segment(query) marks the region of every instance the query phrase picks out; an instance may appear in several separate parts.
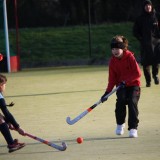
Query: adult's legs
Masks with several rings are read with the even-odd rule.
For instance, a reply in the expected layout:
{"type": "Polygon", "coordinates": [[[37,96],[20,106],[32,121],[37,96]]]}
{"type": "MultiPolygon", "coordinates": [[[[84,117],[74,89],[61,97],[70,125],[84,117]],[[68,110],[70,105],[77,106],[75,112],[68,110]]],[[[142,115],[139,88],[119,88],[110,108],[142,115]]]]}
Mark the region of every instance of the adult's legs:
{"type": "Polygon", "coordinates": [[[144,75],[146,82],[146,87],[150,87],[151,85],[151,79],[150,66],[146,65],[143,65],[143,69],[144,75]]]}
{"type": "Polygon", "coordinates": [[[158,71],[159,73],[159,65],[157,64],[153,64],[152,67],[152,76],[154,80],[155,84],[159,84],[158,71]]]}

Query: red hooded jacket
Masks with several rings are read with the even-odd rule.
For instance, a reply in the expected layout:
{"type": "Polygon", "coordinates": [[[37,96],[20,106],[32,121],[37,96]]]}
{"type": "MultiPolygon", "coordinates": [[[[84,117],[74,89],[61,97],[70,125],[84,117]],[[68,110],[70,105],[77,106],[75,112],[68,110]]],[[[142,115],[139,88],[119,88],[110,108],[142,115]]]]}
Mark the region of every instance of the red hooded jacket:
{"type": "Polygon", "coordinates": [[[123,80],[126,84],[126,87],[133,86],[140,86],[140,82],[141,72],[140,68],[134,56],[134,52],[133,54],[132,52],[128,50],[123,52],[123,57],[120,59],[117,58],[113,56],[111,57],[109,65],[109,71],[108,86],[106,90],[107,92],[111,92],[115,85],[118,86],[123,80]]]}

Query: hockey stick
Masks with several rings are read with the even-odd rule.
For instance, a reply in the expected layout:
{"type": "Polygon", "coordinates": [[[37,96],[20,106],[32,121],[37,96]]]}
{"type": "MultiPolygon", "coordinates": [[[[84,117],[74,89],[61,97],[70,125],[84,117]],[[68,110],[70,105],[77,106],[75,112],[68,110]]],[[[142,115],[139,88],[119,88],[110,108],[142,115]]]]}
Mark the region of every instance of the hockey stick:
{"type": "MultiPolygon", "coordinates": [[[[101,103],[102,103],[101,100],[100,98],[100,100],[86,110],[72,120],[70,119],[72,118],[68,117],[66,118],[66,122],[70,125],[72,125],[79,121],[81,119],[85,116],[90,112],[97,106],[101,103]]],[[[114,89],[108,94],[103,98],[106,99],[107,98],[120,88],[122,86],[119,86],[114,89]]]]}
{"type": "Polygon", "coordinates": [[[46,140],[44,140],[38,137],[32,135],[28,133],[25,133],[25,135],[40,142],[45,144],[56,149],[61,151],[65,151],[67,148],[67,144],[64,142],[62,142],[62,146],[59,146],[46,140]]]}
{"type": "MultiPolygon", "coordinates": [[[[62,142],[62,146],[59,146],[46,140],[40,138],[25,132],[25,136],[27,136],[42,143],[54,148],[60,151],[65,151],[67,148],[67,144],[64,142],[62,142]]],[[[15,131],[17,130],[11,127],[10,129],[12,130],[16,130],[15,131]]]]}

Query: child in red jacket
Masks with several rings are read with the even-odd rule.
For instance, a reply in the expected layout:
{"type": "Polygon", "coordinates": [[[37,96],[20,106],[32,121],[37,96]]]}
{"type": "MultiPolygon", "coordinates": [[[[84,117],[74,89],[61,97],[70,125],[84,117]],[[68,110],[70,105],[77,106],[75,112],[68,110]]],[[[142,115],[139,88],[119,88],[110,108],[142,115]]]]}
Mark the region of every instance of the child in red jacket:
{"type": "Polygon", "coordinates": [[[126,115],[127,113],[126,105],[128,105],[128,123],[129,137],[133,138],[138,137],[137,129],[139,121],[138,116],[139,113],[138,108],[138,103],[140,96],[140,82],[141,72],[138,63],[137,63],[133,53],[127,49],[128,47],[128,40],[123,36],[116,35],[111,41],[111,46],[112,56],[110,60],[109,67],[109,72],[108,85],[106,91],[102,97],[101,98],[102,103],[108,99],[103,98],[107,95],[107,94],[111,92],[114,87],[115,86],[122,85],[125,87],[121,87],[116,93],[117,97],[116,105],[115,114],[117,124],[116,133],[118,135],[122,135],[124,132],[126,115]]]}

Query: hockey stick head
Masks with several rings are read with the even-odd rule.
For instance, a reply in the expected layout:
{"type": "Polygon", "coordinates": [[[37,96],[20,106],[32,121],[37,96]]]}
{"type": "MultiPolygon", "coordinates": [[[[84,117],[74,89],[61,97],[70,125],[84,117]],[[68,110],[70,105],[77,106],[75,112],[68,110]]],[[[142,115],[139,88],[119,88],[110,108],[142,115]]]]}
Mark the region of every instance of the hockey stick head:
{"type": "Polygon", "coordinates": [[[88,109],[86,110],[76,117],[75,118],[71,120],[71,118],[69,117],[66,118],[66,122],[70,125],[72,125],[76,123],[77,122],[87,114],[93,109],[88,110],[90,109],[88,109]]]}
{"type": "Polygon", "coordinates": [[[67,123],[71,125],[72,125],[72,122],[70,117],[67,117],[66,120],[67,123]]]}

